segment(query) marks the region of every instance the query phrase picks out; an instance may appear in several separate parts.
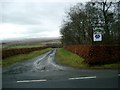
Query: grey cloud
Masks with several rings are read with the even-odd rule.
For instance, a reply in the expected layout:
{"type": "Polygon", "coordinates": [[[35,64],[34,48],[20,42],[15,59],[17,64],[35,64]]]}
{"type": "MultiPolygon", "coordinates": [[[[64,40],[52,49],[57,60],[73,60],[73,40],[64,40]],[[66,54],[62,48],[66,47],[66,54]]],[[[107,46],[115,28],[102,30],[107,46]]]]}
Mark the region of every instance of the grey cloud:
{"type": "MultiPolygon", "coordinates": [[[[39,3],[32,1],[34,2],[20,2],[22,3],[14,2],[8,2],[0,3],[1,4],[0,7],[2,10],[0,9],[0,13],[2,13],[0,17],[2,17],[2,23],[15,24],[19,25],[26,30],[24,32],[18,31],[21,34],[23,34],[23,36],[27,37],[27,36],[32,38],[32,37],[49,36],[55,36],[59,34],[59,27],[61,24],[63,18],[65,14],[65,9],[70,7],[70,3],[57,3],[59,2],[53,3],[39,3]]],[[[9,34],[8,31],[7,33],[9,34]]]]}
{"type": "Polygon", "coordinates": [[[47,32],[45,31],[49,32],[49,30],[38,28],[31,28],[26,32],[29,32],[29,34],[33,34],[32,33],[36,34],[42,32],[47,32]]]}
{"type": "Polygon", "coordinates": [[[40,17],[36,14],[35,16],[34,11],[34,9],[32,7],[30,3],[12,3],[14,4],[3,3],[3,5],[2,10],[3,10],[2,14],[3,22],[19,24],[40,24],[40,17]],[[30,4],[29,6],[26,4],[30,4]]]}
{"type": "Polygon", "coordinates": [[[41,24],[41,22],[37,20],[33,19],[31,18],[33,17],[26,16],[22,16],[23,14],[19,14],[19,16],[15,15],[17,16],[12,15],[14,16],[8,15],[3,15],[2,19],[3,21],[3,23],[12,23],[16,24],[27,25],[32,24],[30,25],[37,24],[41,24]],[[29,19],[30,18],[32,19],[29,19]],[[21,16],[20,16],[20,15],[21,15],[21,16]]]}
{"type": "Polygon", "coordinates": [[[54,4],[55,3],[50,4],[52,3],[18,3],[10,4],[10,6],[7,2],[7,5],[5,2],[3,8],[2,6],[3,10],[2,17],[3,18],[3,22],[13,23],[18,24],[41,24],[41,20],[45,21],[43,20],[45,19],[57,22],[58,18],[59,20],[60,18],[59,16],[63,13],[64,4],[60,3],[62,4],[58,3],[54,4]],[[61,7],[58,7],[59,6],[61,7]]]}

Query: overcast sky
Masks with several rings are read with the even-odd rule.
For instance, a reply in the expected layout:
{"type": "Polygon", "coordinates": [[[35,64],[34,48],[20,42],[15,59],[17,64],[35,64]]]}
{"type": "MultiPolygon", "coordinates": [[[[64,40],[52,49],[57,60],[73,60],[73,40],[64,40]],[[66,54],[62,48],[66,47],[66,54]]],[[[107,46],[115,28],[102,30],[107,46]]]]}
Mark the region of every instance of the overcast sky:
{"type": "Polygon", "coordinates": [[[85,2],[90,0],[0,0],[0,36],[0,40],[17,39],[35,38],[55,37],[60,37],[60,32],[59,34],[60,27],[62,23],[62,21],[65,16],[65,10],[67,10],[70,6],[74,5],[78,2],[85,2]]]}

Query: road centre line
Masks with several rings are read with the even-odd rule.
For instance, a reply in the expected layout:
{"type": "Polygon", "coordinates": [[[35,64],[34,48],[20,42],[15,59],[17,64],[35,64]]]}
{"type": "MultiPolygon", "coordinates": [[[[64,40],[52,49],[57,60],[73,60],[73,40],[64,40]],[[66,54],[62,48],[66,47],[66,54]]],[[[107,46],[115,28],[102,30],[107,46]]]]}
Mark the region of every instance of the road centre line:
{"type": "Polygon", "coordinates": [[[81,77],[73,78],[69,78],[69,80],[73,80],[82,79],[92,79],[96,78],[96,76],[93,76],[89,77],[81,77]]]}
{"type": "Polygon", "coordinates": [[[39,80],[25,80],[17,81],[18,83],[31,82],[43,82],[48,81],[46,79],[43,79],[39,80]]]}
{"type": "MultiPolygon", "coordinates": [[[[34,82],[43,82],[48,81],[46,79],[42,79],[40,80],[25,80],[17,81],[17,83],[21,83],[34,82]]],[[[82,77],[72,78],[68,78],[69,80],[82,79],[89,79],[96,78],[96,76],[92,76],[90,77],[82,77]]]]}

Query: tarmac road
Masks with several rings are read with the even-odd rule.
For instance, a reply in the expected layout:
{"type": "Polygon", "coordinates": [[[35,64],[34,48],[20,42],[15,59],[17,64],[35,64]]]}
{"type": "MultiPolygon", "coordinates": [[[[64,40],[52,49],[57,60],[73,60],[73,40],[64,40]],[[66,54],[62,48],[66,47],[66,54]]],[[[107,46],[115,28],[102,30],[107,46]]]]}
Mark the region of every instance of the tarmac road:
{"type": "Polygon", "coordinates": [[[37,57],[30,60],[25,61],[20,63],[17,63],[7,68],[4,68],[2,71],[2,88],[118,88],[119,85],[120,75],[118,72],[118,70],[88,70],[76,69],[56,64],[54,60],[55,58],[56,49],[52,49],[52,50],[42,55],[37,57]]]}

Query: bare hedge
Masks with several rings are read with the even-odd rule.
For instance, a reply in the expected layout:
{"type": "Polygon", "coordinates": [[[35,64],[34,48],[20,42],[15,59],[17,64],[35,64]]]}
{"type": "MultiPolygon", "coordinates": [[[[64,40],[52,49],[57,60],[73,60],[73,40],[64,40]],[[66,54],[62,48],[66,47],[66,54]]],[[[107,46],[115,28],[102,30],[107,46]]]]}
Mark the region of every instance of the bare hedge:
{"type": "Polygon", "coordinates": [[[12,56],[20,54],[25,54],[33,51],[40,50],[48,48],[49,47],[35,47],[33,48],[25,48],[11,49],[3,49],[2,52],[2,59],[12,56]]]}
{"type": "Polygon", "coordinates": [[[84,58],[85,58],[86,62],[90,64],[100,64],[109,63],[116,62],[120,61],[120,46],[118,45],[113,45],[115,46],[111,45],[113,46],[105,45],[99,45],[101,46],[97,45],[99,46],[87,45],[71,45],[67,46],[64,46],[64,48],[74,53],[75,53],[80,56],[84,58]]]}

